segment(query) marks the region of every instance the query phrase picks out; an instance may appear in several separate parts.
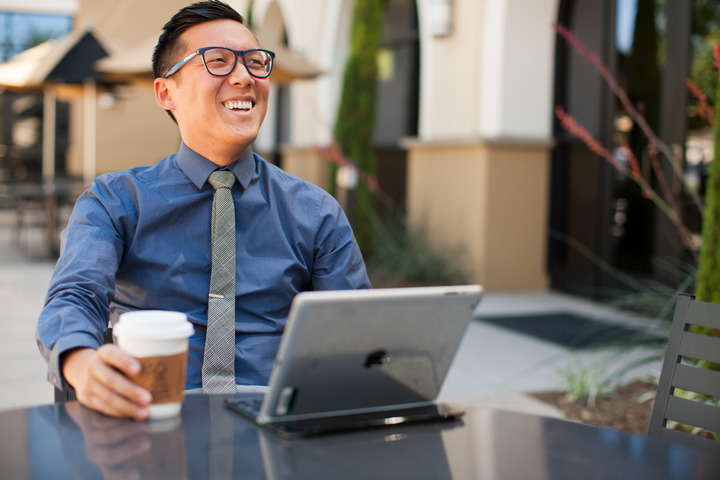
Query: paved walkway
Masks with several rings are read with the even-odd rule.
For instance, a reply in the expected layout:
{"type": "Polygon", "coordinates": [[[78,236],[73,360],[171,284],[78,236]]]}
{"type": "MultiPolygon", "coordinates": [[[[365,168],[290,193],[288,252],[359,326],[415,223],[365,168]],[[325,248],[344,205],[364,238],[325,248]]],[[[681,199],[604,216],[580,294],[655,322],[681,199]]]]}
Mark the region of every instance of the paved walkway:
{"type": "MultiPolygon", "coordinates": [[[[12,218],[7,211],[0,211],[0,329],[3,333],[0,337],[0,409],[4,409],[49,403],[53,401],[53,388],[46,380],[46,368],[35,341],[35,328],[37,319],[42,307],[54,265],[53,261],[39,257],[40,251],[30,250],[27,255],[18,249],[10,226],[12,218]]],[[[26,238],[28,245],[40,245],[41,232],[37,231],[37,238],[26,238]]]]}
{"type": "MultiPolygon", "coordinates": [[[[616,352],[606,350],[573,352],[560,346],[475,320],[469,329],[440,395],[442,399],[548,415],[562,415],[558,411],[529,397],[526,393],[567,388],[560,372],[564,369],[586,368],[590,373],[609,373],[647,354],[643,350],[616,352]]],[[[51,403],[53,399],[53,389],[45,379],[45,364],[38,351],[34,337],[35,324],[42,306],[54,265],[52,260],[38,258],[42,232],[38,230],[36,239],[28,236],[29,254],[20,252],[12,239],[9,213],[0,211],[0,303],[2,310],[0,317],[0,366],[0,410],[51,403]]],[[[581,299],[554,292],[534,292],[512,293],[491,292],[486,294],[476,313],[479,317],[520,313],[563,312],[584,315],[610,322],[625,323],[638,321],[631,316],[581,299]]],[[[620,380],[629,381],[660,370],[658,361],[631,371],[620,380]]]]}

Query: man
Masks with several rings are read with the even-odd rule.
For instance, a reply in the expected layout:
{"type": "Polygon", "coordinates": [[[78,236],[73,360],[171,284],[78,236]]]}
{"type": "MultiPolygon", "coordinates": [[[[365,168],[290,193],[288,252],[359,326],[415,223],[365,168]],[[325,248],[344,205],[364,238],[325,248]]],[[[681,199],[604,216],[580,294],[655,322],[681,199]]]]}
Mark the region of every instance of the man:
{"type": "Polygon", "coordinates": [[[231,189],[235,215],[236,259],[235,288],[235,383],[239,385],[266,385],[293,296],[304,290],[370,288],[365,267],[347,219],[335,200],[320,188],[287,174],[260,158],[251,148],[266,113],[273,54],[262,50],[239,14],[220,1],[206,1],[183,8],[165,26],[153,56],[156,100],[177,122],[183,142],[178,152],[153,165],[98,177],[91,188],[78,199],[63,240],[63,247],[38,324],[37,341],[49,367],[49,380],[57,387],[73,387],[80,402],[107,415],[146,419],[151,394],[127,378],[139,372],[140,363],[111,344],[101,345],[109,322],[115,322],[123,311],[149,309],[184,311],[195,327],[188,355],[187,389],[201,389],[209,298],[221,297],[210,292],[211,262],[211,214],[214,191],[208,180],[215,169],[228,170],[235,176],[231,189]]]}

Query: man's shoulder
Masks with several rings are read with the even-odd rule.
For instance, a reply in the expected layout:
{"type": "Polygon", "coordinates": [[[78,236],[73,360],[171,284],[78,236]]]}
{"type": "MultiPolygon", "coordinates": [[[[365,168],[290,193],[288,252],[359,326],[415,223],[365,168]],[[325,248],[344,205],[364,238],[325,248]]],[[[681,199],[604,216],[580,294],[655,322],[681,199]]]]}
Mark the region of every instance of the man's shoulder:
{"type": "Polygon", "coordinates": [[[95,183],[109,185],[121,183],[122,184],[144,184],[153,183],[164,179],[167,180],[170,173],[179,170],[175,161],[175,155],[173,154],[151,165],[139,166],[100,175],[95,179],[95,183]]]}
{"type": "Polygon", "coordinates": [[[258,173],[260,178],[264,178],[266,182],[275,184],[282,188],[286,193],[303,193],[322,196],[331,196],[328,192],[316,184],[301,178],[284,170],[276,165],[267,161],[255,153],[255,159],[258,173]]]}

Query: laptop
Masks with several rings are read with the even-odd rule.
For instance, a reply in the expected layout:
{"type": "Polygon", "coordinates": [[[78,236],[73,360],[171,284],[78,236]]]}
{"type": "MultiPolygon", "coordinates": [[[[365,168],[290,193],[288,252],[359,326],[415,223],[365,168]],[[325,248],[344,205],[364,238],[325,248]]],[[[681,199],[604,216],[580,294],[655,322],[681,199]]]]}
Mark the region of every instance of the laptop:
{"type": "Polygon", "coordinates": [[[294,298],[269,382],[269,389],[265,395],[240,395],[226,399],[227,407],[253,421],[260,426],[286,437],[296,437],[359,428],[456,418],[464,412],[435,401],[483,291],[480,285],[302,292],[294,298]]]}

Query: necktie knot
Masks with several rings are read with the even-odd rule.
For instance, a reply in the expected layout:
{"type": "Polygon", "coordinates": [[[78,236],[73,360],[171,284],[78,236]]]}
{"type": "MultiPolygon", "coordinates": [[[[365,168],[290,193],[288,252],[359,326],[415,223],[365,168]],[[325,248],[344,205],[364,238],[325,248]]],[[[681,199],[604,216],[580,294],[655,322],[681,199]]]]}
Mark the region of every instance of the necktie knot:
{"type": "Polygon", "coordinates": [[[225,170],[218,170],[211,173],[209,177],[208,182],[212,185],[214,189],[225,188],[231,188],[235,180],[235,175],[231,171],[225,170]]]}

